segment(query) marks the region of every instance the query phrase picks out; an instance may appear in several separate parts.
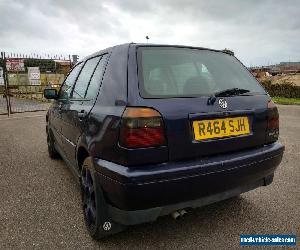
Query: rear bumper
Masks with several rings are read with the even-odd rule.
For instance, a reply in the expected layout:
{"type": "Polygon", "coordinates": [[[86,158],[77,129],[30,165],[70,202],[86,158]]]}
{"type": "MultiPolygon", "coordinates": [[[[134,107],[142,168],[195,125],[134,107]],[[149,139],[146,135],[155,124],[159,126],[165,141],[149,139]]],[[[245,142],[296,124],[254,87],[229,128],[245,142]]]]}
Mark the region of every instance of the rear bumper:
{"type": "Polygon", "coordinates": [[[258,181],[229,190],[219,193],[203,197],[198,199],[174,204],[165,206],[139,210],[131,211],[122,210],[115,207],[111,205],[108,205],[108,210],[111,218],[115,221],[123,225],[131,225],[138,224],[146,222],[154,221],[161,216],[170,214],[175,211],[181,209],[191,208],[195,208],[207,205],[223,200],[236,196],[240,194],[254,189],[261,186],[266,185],[266,179],[269,185],[273,179],[273,175],[272,175],[258,181]]]}
{"type": "Polygon", "coordinates": [[[95,159],[94,163],[96,171],[96,177],[101,185],[106,198],[111,215],[117,221],[123,224],[134,224],[142,222],[154,220],[159,216],[173,211],[177,209],[188,207],[197,207],[228,198],[250,190],[260,186],[266,185],[272,182],[272,177],[276,167],[280,164],[284,150],[284,146],[278,142],[263,147],[230,154],[226,154],[198,160],[172,163],[172,162],[161,164],[143,166],[129,167],[119,165],[99,159],[95,159]]]}

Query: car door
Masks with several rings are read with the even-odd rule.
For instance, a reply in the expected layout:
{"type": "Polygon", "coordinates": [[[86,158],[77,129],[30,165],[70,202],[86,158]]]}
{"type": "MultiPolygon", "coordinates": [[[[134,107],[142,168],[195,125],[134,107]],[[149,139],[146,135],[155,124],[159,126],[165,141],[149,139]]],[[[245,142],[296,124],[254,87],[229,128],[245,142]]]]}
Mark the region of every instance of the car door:
{"type": "Polygon", "coordinates": [[[62,135],[62,120],[61,109],[63,104],[68,103],[71,92],[75,83],[75,81],[81,68],[82,64],[78,64],[72,69],[64,81],[59,91],[59,95],[57,100],[54,101],[52,110],[51,111],[51,126],[55,141],[61,150],[63,150],[63,143],[64,139],[62,135]]]}
{"type": "Polygon", "coordinates": [[[86,61],[78,77],[74,87],[72,91],[71,97],[68,103],[63,104],[61,110],[62,118],[63,122],[62,133],[65,139],[63,144],[64,150],[68,159],[73,166],[76,166],[76,148],[77,142],[84,129],[86,119],[88,115],[94,104],[95,100],[102,78],[103,71],[106,60],[106,55],[91,58],[86,61]]]}

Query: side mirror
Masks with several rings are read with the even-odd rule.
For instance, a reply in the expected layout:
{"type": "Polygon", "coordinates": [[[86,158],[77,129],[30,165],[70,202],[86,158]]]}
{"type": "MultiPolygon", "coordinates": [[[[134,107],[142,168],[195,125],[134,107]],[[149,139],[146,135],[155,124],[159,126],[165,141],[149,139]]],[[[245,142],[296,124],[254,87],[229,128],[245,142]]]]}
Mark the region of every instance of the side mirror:
{"type": "Polygon", "coordinates": [[[48,88],[44,89],[44,97],[47,99],[57,99],[58,97],[57,90],[53,88],[48,88]]]}

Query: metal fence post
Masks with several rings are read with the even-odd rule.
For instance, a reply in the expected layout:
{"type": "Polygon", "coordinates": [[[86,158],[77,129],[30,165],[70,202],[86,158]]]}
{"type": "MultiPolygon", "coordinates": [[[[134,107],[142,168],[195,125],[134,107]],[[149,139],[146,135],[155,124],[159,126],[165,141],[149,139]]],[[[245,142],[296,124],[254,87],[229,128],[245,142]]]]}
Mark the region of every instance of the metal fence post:
{"type": "Polygon", "coordinates": [[[71,56],[69,55],[70,68],[71,69],[72,69],[72,65],[71,56]]]}
{"type": "Polygon", "coordinates": [[[7,111],[8,117],[11,113],[10,100],[8,84],[8,78],[6,66],[5,52],[1,52],[1,56],[3,63],[3,71],[4,87],[4,93],[6,100],[7,107],[7,111]]]}

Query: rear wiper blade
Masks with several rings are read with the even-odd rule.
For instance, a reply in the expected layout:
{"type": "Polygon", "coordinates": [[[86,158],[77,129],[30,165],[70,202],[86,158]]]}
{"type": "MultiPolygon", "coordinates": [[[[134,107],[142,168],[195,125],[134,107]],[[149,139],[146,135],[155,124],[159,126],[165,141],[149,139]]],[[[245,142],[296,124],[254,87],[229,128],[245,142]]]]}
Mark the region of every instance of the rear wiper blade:
{"type": "Polygon", "coordinates": [[[217,97],[234,96],[239,95],[250,92],[250,90],[238,88],[232,88],[228,89],[214,93],[214,96],[217,97]]]}
{"type": "Polygon", "coordinates": [[[238,88],[230,88],[225,90],[213,93],[208,99],[207,104],[209,105],[213,105],[216,100],[216,97],[222,97],[233,96],[242,95],[246,93],[250,92],[250,90],[238,88]]]}

